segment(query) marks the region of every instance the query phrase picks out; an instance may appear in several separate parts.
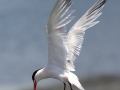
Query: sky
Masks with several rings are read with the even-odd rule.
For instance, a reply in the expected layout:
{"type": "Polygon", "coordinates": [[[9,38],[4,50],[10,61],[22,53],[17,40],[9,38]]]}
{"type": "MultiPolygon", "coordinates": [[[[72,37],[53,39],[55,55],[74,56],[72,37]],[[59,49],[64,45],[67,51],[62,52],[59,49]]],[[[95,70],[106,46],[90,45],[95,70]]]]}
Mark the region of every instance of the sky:
{"type": "MultiPolygon", "coordinates": [[[[37,69],[44,67],[46,65],[48,58],[47,59],[48,53],[47,49],[48,51],[47,40],[45,30],[45,25],[47,25],[47,21],[49,17],[51,11],[56,1],[57,0],[0,0],[0,87],[2,87],[16,84],[16,86],[26,85],[27,84],[31,85],[32,83],[31,77],[33,72],[37,69]]],[[[91,28],[87,30],[85,35],[81,51],[80,56],[77,56],[77,58],[75,62],[76,70],[74,73],[80,77],[80,79],[84,79],[88,77],[97,77],[102,75],[111,76],[111,75],[118,76],[120,75],[120,48],[119,50],[120,42],[120,26],[119,22],[120,20],[119,16],[120,16],[119,6],[120,0],[108,0],[105,6],[102,10],[103,14],[97,19],[100,23],[91,28]]],[[[75,18],[67,27],[68,31],[76,21],[98,0],[71,0],[74,1],[74,2],[70,9],[71,10],[76,10],[76,12],[72,15],[76,17],[75,18]]],[[[49,82],[49,80],[47,81],[42,81],[45,82],[49,82]]]]}

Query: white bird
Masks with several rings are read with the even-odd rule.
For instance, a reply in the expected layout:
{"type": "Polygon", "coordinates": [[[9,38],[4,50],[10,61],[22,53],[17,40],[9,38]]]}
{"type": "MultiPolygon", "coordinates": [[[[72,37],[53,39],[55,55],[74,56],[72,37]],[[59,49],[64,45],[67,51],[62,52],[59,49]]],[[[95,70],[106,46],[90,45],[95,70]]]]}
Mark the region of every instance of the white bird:
{"type": "Polygon", "coordinates": [[[69,31],[70,32],[66,33],[66,26],[74,17],[70,15],[76,10],[73,10],[69,11],[70,5],[71,7],[72,1],[70,0],[57,0],[57,1],[50,15],[47,26],[46,25],[46,30],[48,41],[48,62],[46,66],[42,69],[39,69],[34,72],[32,76],[32,78],[34,85],[34,90],[36,90],[37,84],[41,79],[50,78],[58,79],[64,83],[64,90],[65,90],[66,86],[65,82],[68,82],[70,86],[70,89],[73,90],[71,85],[75,85],[78,89],[83,90],[85,90],[84,89],[80,83],[78,77],[73,73],[70,71],[75,71],[75,68],[73,62],[74,62],[76,58],[75,56],[80,54],[81,46],[82,48],[82,43],[84,38],[85,30],[93,26],[99,22],[100,21],[94,21],[103,13],[99,11],[104,7],[104,3],[108,0],[99,0],[83,15],[72,27],[69,31]]]}

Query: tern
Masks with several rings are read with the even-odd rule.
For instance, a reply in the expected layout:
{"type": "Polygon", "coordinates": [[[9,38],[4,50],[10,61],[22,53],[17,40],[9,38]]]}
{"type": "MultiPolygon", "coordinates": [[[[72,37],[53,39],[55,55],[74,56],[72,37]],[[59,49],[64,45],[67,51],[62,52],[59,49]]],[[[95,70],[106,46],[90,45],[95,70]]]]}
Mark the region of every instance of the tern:
{"type": "Polygon", "coordinates": [[[70,86],[70,89],[73,90],[71,85],[75,85],[78,89],[83,90],[85,90],[84,89],[80,83],[78,77],[73,73],[70,71],[75,71],[74,60],[75,62],[76,56],[77,55],[79,55],[81,50],[82,44],[84,38],[85,30],[99,23],[99,21],[94,21],[103,13],[99,11],[104,7],[104,5],[107,0],[99,0],[83,15],[72,27],[67,34],[66,29],[66,25],[75,17],[70,15],[76,10],[70,10],[69,12],[69,9],[73,2],[70,0],[57,0],[57,1],[50,15],[47,26],[46,27],[46,31],[48,42],[48,60],[47,64],[44,68],[40,69],[37,70],[33,73],[32,78],[34,85],[33,89],[36,90],[37,84],[41,79],[52,78],[57,79],[63,82],[64,86],[64,90],[65,90],[66,86],[66,82],[68,82],[70,86]]]}

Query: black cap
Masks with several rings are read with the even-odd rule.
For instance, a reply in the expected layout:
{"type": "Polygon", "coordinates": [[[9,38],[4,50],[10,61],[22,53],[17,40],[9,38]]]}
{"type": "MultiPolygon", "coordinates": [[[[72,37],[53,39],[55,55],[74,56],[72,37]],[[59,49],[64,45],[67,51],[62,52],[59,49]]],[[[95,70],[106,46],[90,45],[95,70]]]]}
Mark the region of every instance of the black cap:
{"type": "Polygon", "coordinates": [[[35,71],[34,72],[32,75],[32,79],[34,83],[36,72],[37,74],[37,71],[41,70],[39,69],[35,71]]]}

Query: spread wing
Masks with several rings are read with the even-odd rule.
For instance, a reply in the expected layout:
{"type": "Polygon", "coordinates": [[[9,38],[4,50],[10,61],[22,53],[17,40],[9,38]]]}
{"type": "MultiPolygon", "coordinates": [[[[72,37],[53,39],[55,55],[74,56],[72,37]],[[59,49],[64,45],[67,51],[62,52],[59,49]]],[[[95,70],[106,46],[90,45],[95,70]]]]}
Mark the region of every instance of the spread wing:
{"type": "Polygon", "coordinates": [[[48,39],[48,65],[53,66],[57,66],[55,67],[62,68],[64,71],[64,69],[68,69],[67,65],[66,64],[67,60],[66,57],[67,59],[68,50],[66,42],[66,25],[75,17],[70,17],[70,16],[74,11],[75,10],[69,11],[68,11],[72,3],[71,0],[58,0],[55,5],[51,14],[50,15],[50,16],[47,27],[46,28],[47,35],[48,39]]]}
{"type": "Polygon", "coordinates": [[[82,48],[82,43],[84,38],[85,30],[93,26],[99,22],[100,21],[94,21],[103,13],[99,11],[103,8],[105,2],[107,1],[105,0],[98,0],[83,16],[76,22],[68,33],[67,36],[67,41],[68,51],[67,62],[69,62],[69,67],[73,68],[72,69],[71,72],[74,68],[73,61],[74,61],[76,57],[75,56],[75,55],[79,55],[80,54],[81,46],[82,48]]]}

